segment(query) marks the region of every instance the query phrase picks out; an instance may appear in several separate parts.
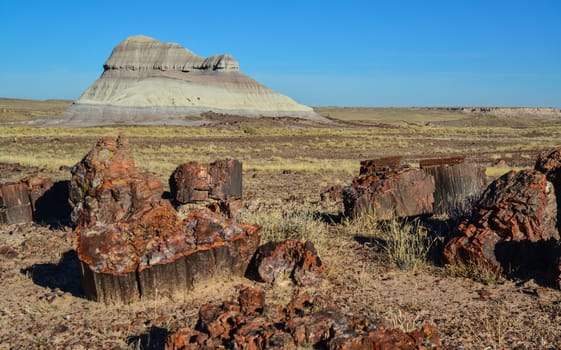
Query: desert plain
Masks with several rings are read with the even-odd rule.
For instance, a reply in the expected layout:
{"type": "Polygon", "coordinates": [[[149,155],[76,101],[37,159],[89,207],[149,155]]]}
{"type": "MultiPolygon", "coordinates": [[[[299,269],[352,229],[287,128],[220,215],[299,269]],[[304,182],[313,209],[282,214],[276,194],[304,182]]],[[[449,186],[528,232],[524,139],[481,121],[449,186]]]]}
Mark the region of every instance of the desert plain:
{"type": "MultiPolygon", "coordinates": [[[[431,240],[427,254],[400,264],[380,242],[392,239],[391,230],[368,218],[351,219],[342,217],[342,202],[320,200],[320,193],[329,186],[349,184],[358,173],[360,160],[402,155],[404,163],[416,168],[422,159],[465,155],[466,161],[483,165],[489,182],[512,169],[532,168],[538,152],[560,146],[561,118],[558,114],[522,109],[490,112],[443,108],[394,108],[318,107],[313,110],[331,122],[323,123],[292,118],[250,118],[206,113],[207,126],[191,126],[46,127],[31,122],[53,118],[71,105],[71,101],[41,101],[0,99],[0,173],[2,181],[14,181],[24,176],[37,175],[63,180],[70,178],[70,168],[82,158],[100,137],[125,135],[130,139],[136,165],[158,176],[165,184],[176,165],[190,161],[210,162],[216,159],[233,158],[243,162],[243,208],[237,219],[262,225],[262,242],[290,238],[312,241],[326,269],[320,287],[298,287],[288,281],[271,285],[242,278],[213,280],[181,295],[120,305],[108,305],[85,299],[81,285],[72,229],[67,225],[0,225],[0,349],[163,349],[167,334],[196,323],[201,304],[235,298],[242,286],[258,286],[264,289],[269,302],[283,304],[299,293],[321,294],[338,305],[345,314],[368,318],[386,327],[412,331],[427,321],[437,327],[445,349],[561,349],[561,292],[548,283],[539,272],[525,276],[509,270],[500,279],[481,271],[460,271],[443,265],[438,253],[439,246],[455,225],[448,221],[431,240]]],[[[398,229],[422,230],[413,222],[398,229]]]]}

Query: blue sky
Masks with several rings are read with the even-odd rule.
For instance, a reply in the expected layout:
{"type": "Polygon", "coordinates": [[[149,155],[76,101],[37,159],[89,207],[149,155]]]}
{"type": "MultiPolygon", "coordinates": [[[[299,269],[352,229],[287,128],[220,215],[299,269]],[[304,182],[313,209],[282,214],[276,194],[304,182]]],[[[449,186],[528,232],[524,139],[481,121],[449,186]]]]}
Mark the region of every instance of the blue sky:
{"type": "Polygon", "coordinates": [[[241,70],[269,87],[308,105],[371,106],[456,106],[460,105],[525,106],[551,106],[561,108],[561,0],[445,0],[330,1],[326,0],[274,1],[86,1],[16,1],[0,0],[0,33],[2,48],[0,56],[0,97],[44,99],[54,98],[75,99],[103,72],[102,66],[114,47],[128,36],[142,34],[167,42],[176,42],[203,56],[229,52],[240,62],[241,70]]]}

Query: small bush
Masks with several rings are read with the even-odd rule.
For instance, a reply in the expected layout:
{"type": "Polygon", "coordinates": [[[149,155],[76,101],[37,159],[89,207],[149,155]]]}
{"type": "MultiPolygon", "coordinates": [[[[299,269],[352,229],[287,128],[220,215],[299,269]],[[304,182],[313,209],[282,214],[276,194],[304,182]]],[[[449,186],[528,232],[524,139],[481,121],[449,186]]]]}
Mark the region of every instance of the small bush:
{"type": "Polygon", "coordinates": [[[325,233],[325,224],[316,219],[313,211],[307,205],[299,205],[298,207],[288,208],[284,210],[280,208],[264,209],[259,209],[253,212],[247,212],[242,216],[241,221],[255,223],[261,226],[261,242],[265,243],[269,241],[279,241],[289,239],[293,239],[305,241],[309,241],[316,245],[321,242],[321,238],[325,233]]]}
{"type": "Polygon", "coordinates": [[[470,262],[466,263],[463,263],[451,265],[445,265],[444,270],[444,275],[451,277],[459,277],[471,279],[478,282],[482,283],[486,285],[494,285],[502,281],[503,277],[487,266],[478,264],[474,262],[470,262]]]}
{"type": "Polygon", "coordinates": [[[397,218],[393,218],[389,220],[381,221],[376,218],[375,214],[371,213],[362,215],[352,220],[345,223],[347,232],[359,237],[370,238],[374,244],[378,245],[385,257],[386,263],[390,266],[406,270],[413,270],[421,267],[425,265],[430,251],[435,243],[435,239],[430,237],[426,229],[422,226],[418,220],[409,221],[397,218]]]}

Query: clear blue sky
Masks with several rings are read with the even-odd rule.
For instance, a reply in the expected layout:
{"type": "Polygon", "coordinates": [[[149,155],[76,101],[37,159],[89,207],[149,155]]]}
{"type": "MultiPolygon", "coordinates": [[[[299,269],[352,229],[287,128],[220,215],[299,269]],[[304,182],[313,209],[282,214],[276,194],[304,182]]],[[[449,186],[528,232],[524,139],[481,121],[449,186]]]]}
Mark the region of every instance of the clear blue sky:
{"type": "Polygon", "coordinates": [[[439,0],[335,1],[323,0],[220,1],[118,1],[50,1],[0,0],[0,97],[44,99],[52,98],[75,99],[103,72],[102,66],[114,47],[128,36],[142,34],[167,42],[176,42],[203,56],[230,52],[240,63],[242,71],[270,87],[308,105],[373,106],[444,106],[467,105],[520,106],[551,106],[561,108],[561,0],[439,0]]]}

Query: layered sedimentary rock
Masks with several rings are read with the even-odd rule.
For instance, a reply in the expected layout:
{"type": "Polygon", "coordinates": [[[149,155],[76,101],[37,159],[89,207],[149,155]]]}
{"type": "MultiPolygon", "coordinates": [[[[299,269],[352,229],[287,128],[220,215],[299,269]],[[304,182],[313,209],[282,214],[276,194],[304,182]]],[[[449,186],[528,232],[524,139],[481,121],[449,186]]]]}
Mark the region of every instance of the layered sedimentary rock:
{"type": "Polygon", "coordinates": [[[238,223],[208,210],[191,211],[181,220],[168,200],[162,200],[163,185],[157,178],[136,168],[127,137],[120,136],[116,139],[104,138],[72,169],[71,198],[74,205],[72,218],[76,226],[76,248],[81,265],[82,278],[85,295],[89,298],[102,301],[126,302],[140,298],[155,298],[191,289],[200,281],[219,275],[243,275],[259,243],[259,226],[238,223]]]}
{"type": "Polygon", "coordinates": [[[318,115],[309,107],[297,103],[288,97],[280,94],[262,85],[240,71],[238,62],[231,55],[214,55],[207,58],[199,56],[177,44],[161,42],[145,36],[134,36],[128,38],[115,47],[109,59],[105,62],[103,75],[85,91],[70,109],[65,112],[57,122],[63,125],[72,125],[153,124],[194,125],[208,123],[200,114],[210,111],[217,113],[251,116],[278,116],[299,117],[322,121],[327,121],[318,115]]]}

